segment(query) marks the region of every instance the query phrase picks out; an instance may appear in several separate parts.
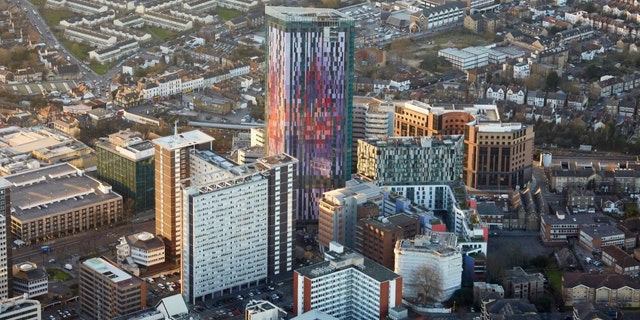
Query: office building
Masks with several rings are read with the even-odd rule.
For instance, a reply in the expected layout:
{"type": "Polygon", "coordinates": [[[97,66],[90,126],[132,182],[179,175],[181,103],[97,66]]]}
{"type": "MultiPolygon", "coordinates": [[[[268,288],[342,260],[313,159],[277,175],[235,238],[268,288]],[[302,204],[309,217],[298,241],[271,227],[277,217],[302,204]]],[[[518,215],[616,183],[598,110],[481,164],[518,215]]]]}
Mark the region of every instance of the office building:
{"type": "Polygon", "coordinates": [[[426,300],[433,300],[439,302],[445,301],[451,297],[455,291],[461,288],[462,270],[462,257],[461,252],[457,245],[457,238],[454,233],[438,232],[431,232],[413,239],[404,239],[396,243],[395,254],[395,272],[402,276],[404,280],[403,292],[406,297],[416,298],[421,297],[426,300]],[[425,298],[421,288],[426,280],[438,283],[431,292],[431,296],[425,298]]]}
{"type": "Polygon", "coordinates": [[[26,294],[27,298],[31,298],[47,294],[48,292],[48,275],[46,271],[43,267],[40,267],[35,263],[27,261],[14,265],[12,270],[13,282],[12,281],[13,289],[13,296],[26,294]]]}
{"type": "Polygon", "coordinates": [[[11,240],[9,227],[11,222],[11,206],[12,202],[11,193],[11,189],[12,183],[4,178],[0,178],[0,214],[3,214],[0,218],[0,299],[9,298],[9,292],[11,292],[11,278],[9,275],[9,266],[12,265],[11,250],[11,240]]]}
{"type": "Polygon", "coordinates": [[[431,105],[416,101],[409,101],[402,104],[396,104],[395,121],[395,136],[420,136],[464,134],[464,145],[463,179],[467,186],[477,188],[488,187],[509,189],[518,185],[523,185],[531,180],[534,131],[532,127],[518,123],[501,123],[499,112],[495,105],[431,105]]]}
{"type": "Polygon", "coordinates": [[[354,52],[354,20],[347,15],[332,9],[285,7],[269,7],[265,8],[266,18],[266,77],[267,155],[286,153],[298,159],[298,218],[302,220],[318,220],[318,201],[326,191],[344,187],[346,181],[350,178],[352,158],[352,127],[354,52]]]}
{"type": "Polygon", "coordinates": [[[180,184],[181,180],[189,177],[189,149],[201,149],[210,150],[214,139],[199,130],[189,131],[190,132],[178,133],[153,140],[155,159],[155,214],[156,234],[164,241],[166,248],[166,258],[170,261],[178,263],[181,257],[182,233],[182,208],[180,184]]]}
{"type": "Polygon", "coordinates": [[[146,304],[147,290],[145,281],[124,271],[111,261],[103,257],[87,259],[80,264],[79,294],[81,311],[96,320],[111,319],[147,308],[146,304]]]}
{"type": "Polygon", "coordinates": [[[418,101],[413,100],[403,103],[398,103],[395,107],[395,118],[394,136],[423,136],[446,135],[456,135],[465,134],[466,124],[474,120],[477,115],[480,115],[487,120],[496,121],[500,120],[498,110],[496,105],[466,105],[444,104],[433,105],[418,101]]]}
{"type": "Polygon", "coordinates": [[[359,220],[357,224],[356,241],[355,247],[358,252],[389,269],[393,269],[395,257],[394,251],[396,242],[402,239],[412,239],[417,235],[421,233],[419,217],[402,213],[389,216],[370,217],[359,220]]]}
{"type": "Polygon", "coordinates": [[[154,148],[152,143],[143,139],[140,133],[127,130],[109,135],[108,140],[101,140],[96,145],[97,167],[97,178],[110,184],[114,190],[125,198],[132,199],[135,206],[134,211],[138,212],[153,209],[155,204],[154,148]]]}
{"type": "Polygon", "coordinates": [[[312,310],[316,310],[337,318],[346,320],[357,319],[367,320],[374,319],[386,319],[390,309],[402,305],[403,280],[401,276],[373,261],[355,252],[349,251],[339,244],[332,242],[326,255],[328,260],[295,270],[293,281],[293,312],[296,316],[312,310]]]}
{"type": "Polygon", "coordinates": [[[86,175],[80,170],[67,163],[62,163],[4,177],[12,184],[11,215],[11,232],[14,239],[20,240],[28,244],[37,241],[64,236],[105,226],[112,226],[123,221],[122,196],[112,191],[110,186],[86,175]]]}
{"type": "Polygon", "coordinates": [[[356,233],[357,221],[362,218],[379,216],[382,203],[384,197],[380,188],[371,182],[366,182],[362,180],[349,180],[344,188],[334,190],[325,192],[319,202],[318,242],[328,248],[330,242],[334,241],[350,248],[355,248],[356,242],[356,233]]]}
{"type": "Polygon", "coordinates": [[[190,303],[209,297],[213,298],[228,294],[233,290],[264,282],[269,275],[275,275],[292,270],[294,217],[294,179],[296,160],[285,154],[262,158],[255,163],[238,166],[209,151],[193,151],[189,154],[192,176],[182,181],[184,211],[183,294],[190,303]]]}
{"type": "Polygon", "coordinates": [[[354,97],[353,105],[352,146],[352,172],[356,172],[357,168],[357,147],[359,139],[374,138],[378,138],[382,139],[388,137],[392,137],[394,129],[394,113],[395,107],[393,102],[389,101],[385,101],[370,97],[354,97]]]}
{"type": "Polygon", "coordinates": [[[465,173],[465,183],[469,186],[478,188],[487,187],[494,187],[508,189],[526,184],[531,180],[533,167],[533,151],[534,135],[533,126],[516,123],[488,123],[474,122],[469,124],[465,134],[466,156],[464,169],[465,173]]]}
{"type": "Polygon", "coordinates": [[[119,239],[118,245],[116,245],[117,255],[117,263],[123,263],[129,256],[133,262],[143,267],[148,267],[165,262],[165,247],[163,242],[152,234],[148,232],[141,232],[125,236],[124,236],[119,239]]]}
{"type": "Polygon", "coordinates": [[[464,147],[462,135],[446,136],[394,137],[383,139],[371,138],[358,141],[358,158],[357,173],[362,176],[381,185],[395,185],[422,184],[438,182],[447,183],[460,179],[462,174],[464,147]]]}
{"type": "Polygon", "coordinates": [[[26,319],[33,320],[42,320],[42,311],[40,302],[36,300],[31,300],[27,299],[26,295],[22,295],[7,299],[3,298],[0,302],[0,320],[22,320],[26,319]]]}
{"type": "Polygon", "coordinates": [[[62,162],[69,163],[79,168],[88,168],[96,165],[96,157],[93,149],[69,136],[60,132],[44,126],[25,127],[25,128],[12,126],[10,127],[0,128],[0,176],[4,176],[19,173],[24,171],[38,168],[44,165],[56,164],[62,162]]]}

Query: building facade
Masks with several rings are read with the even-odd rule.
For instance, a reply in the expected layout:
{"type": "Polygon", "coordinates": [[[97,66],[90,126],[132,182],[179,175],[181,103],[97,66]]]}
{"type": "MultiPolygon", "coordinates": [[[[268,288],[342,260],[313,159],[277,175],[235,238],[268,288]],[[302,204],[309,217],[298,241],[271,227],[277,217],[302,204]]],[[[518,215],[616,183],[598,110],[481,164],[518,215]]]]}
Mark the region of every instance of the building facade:
{"type": "Polygon", "coordinates": [[[3,214],[0,218],[0,299],[9,298],[9,292],[11,292],[11,278],[9,275],[9,266],[12,265],[11,252],[11,240],[9,227],[11,222],[11,189],[12,183],[4,178],[0,178],[0,214],[3,214]]]}
{"type": "Polygon", "coordinates": [[[111,261],[103,257],[87,259],[80,264],[79,293],[81,310],[92,318],[98,320],[111,319],[145,309],[146,305],[147,290],[145,281],[126,272],[117,266],[111,261]]]}
{"type": "Polygon", "coordinates": [[[189,177],[189,149],[211,149],[213,138],[198,130],[194,130],[156,139],[153,140],[155,159],[155,224],[156,234],[164,241],[166,248],[165,255],[168,260],[176,263],[180,262],[182,241],[182,194],[179,181],[189,177]]]}
{"type": "Polygon", "coordinates": [[[531,180],[533,167],[533,152],[534,134],[533,127],[517,123],[481,123],[475,122],[467,125],[465,136],[465,144],[466,150],[464,170],[465,182],[468,186],[479,187],[495,187],[508,189],[526,184],[531,180]]]}
{"type": "Polygon", "coordinates": [[[27,294],[27,298],[31,298],[47,294],[48,292],[48,275],[45,269],[32,262],[27,261],[14,265],[12,270],[13,280],[13,296],[27,294]]]}
{"type": "Polygon", "coordinates": [[[506,271],[505,279],[506,289],[505,287],[507,298],[518,298],[522,299],[525,298],[532,302],[534,302],[541,298],[544,293],[544,276],[540,273],[527,273],[520,267],[516,267],[506,271]]]}
{"type": "Polygon", "coordinates": [[[183,235],[183,296],[191,303],[210,297],[219,297],[237,289],[264,282],[268,276],[292,270],[293,257],[294,203],[294,170],[297,161],[288,155],[283,154],[262,158],[255,163],[237,166],[210,151],[194,152],[190,154],[190,163],[193,176],[182,181],[184,211],[185,215],[183,235]]]}
{"type": "Polygon", "coordinates": [[[359,180],[349,180],[344,188],[334,190],[325,192],[319,202],[318,242],[327,248],[332,241],[345,245],[350,248],[355,248],[356,240],[356,234],[357,220],[372,216],[376,217],[380,214],[380,210],[382,203],[384,197],[380,188],[372,183],[359,180]]]}
{"type": "Polygon", "coordinates": [[[562,296],[565,306],[572,306],[578,303],[587,302],[617,306],[621,308],[636,308],[640,307],[640,286],[634,279],[629,276],[614,274],[595,274],[564,272],[562,279],[562,296]]]}
{"type": "Polygon", "coordinates": [[[374,319],[386,319],[390,308],[402,305],[402,277],[398,275],[369,259],[355,252],[345,251],[344,247],[333,242],[327,255],[329,260],[311,265],[294,271],[293,286],[293,312],[295,316],[300,315],[313,309],[337,318],[346,320],[357,319],[367,320],[374,319]]]}
{"type": "Polygon", "coordinates": [[[101,141],[96,145],[97,167],[97,178],[110,184],[114,190],[124,197],[132,199],[135,206],[134,211],[138,212],[153,209],[155,204],[155,187],[154,147],[150,141],[143,141],[140,133],[128,131],[122,131],[109,135],[108,141],[101,141]]]}
{"type": "Polygon", "coordinates": [[[419,216],[414,216],[402,213],[384,217],[372,217],[361,219],[357,222],[356,241],[355,249],[365,256],[382,265],[389,269],[393,269],[395,265],[395,256],[394,251],[396,242],[403,239],[412,239],[421,232],[419,216]]]}
{"type": "Polygon", "coordinates": [[[432,291],[432,296],[422,298],[431,299],[440,302],[447,300],[457,290],[461,288],[462,276],[462,256],[457,244],[456,234],[431,232],[422,236],[418,236],[413,239],[406,239],[396,242],[394,271],[403,277],[403,292],[405,297],[416,298],[425,294],[422,289],[423,281],[433,281],[438,283],[432,291]],[[427,273],[434,273],[434,276],[427,278],[427,273]]]}
{"type": "Polygon", "coordinates": [[[116,247],[117,251],[117,262],[122,263],[127,257],[131,257],[134,263],[144,267],[148,267],[165,262],[165,247],[163,242],[152,234],[148,232],[139,232],[139,233],[128,235],[120,238],[119,243],[116,247]]]}
{"type": "Polygon", "coordinates": [[[354,19],[336,10],[286,7],[266,7],[266,59],[267,79],[266,83],[267,155],[286,153],[298,159],[298,217],[303,220],[318,220],[318,200],[325,191],[341,188],[350,177],[352,158],[352,128],[354,53],[354,19]]]}
{"type": "Polygon", "coordinates": [[[62,163],[4,177],[12,184],[11,215],[11,233],[14,238],[29,243],[95,229],[104,226],[111,226],[123,221],[123,209],[122,196],[112,191],[111,187],[86,175],[80,170],[67,163],[62,163]]]}
{"type": "Polygon", "coordinates": [[[3,298],[0,302],[0,320],[20,320],[24,319],[35,320],[42,320],[42,311],[40,302],[36,300],[30,300],[24,295],[6,299],[3,298]]]}
{"type": "Polygon", "coordinates": [[[461,178],[462,174],[464,148],[462,135],[447,136],[395,137],[383,139],[371,138],[358,141],[357,173],[381,185],[398,185],[452,182],[461,178]]]}

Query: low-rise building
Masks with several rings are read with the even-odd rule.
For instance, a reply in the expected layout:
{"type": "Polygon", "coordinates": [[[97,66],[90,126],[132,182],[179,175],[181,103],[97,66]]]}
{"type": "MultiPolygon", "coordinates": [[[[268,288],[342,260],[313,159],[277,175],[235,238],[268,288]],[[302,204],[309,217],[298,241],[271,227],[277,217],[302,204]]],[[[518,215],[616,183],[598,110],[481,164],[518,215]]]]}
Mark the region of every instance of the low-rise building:
{"type": "Polygon", "coordinates": [[[26,294],[23,295],[7,299],[3,299],[0,302],[0,320],[20,320],[24,319],[35,320],[42,320],[42,311],[40,302],[36,300],[28,300],[26,294]]]}
{"type": "Polygon", "coordinates": [[[118,263],[122,263],[127,257],[131,257],[135,263],[143,267],[147,267],[159,264],[165,262],[165,248],[163,242],[152,234],[148,232],[141,232],[125,236],[119,239],[120,243],[116,246],[118,263]]]}
{"type": "Polygon", "coordinates": [[[505,279],[506,289],[506,296],[512,298],[527,299],[530,301],[534,302],[541,298],[544,293],[544,276],[540,273],[527,273],[520,267],[515,267],[512,269],[506,271],[505,279]]]}
{"type": "Polygon", "coordinates": [[[540,320],[542,319],[535,306],[526,299],[517,298],[513,299],[502,299],[495,292],[484,297],[481,302],[482,313],[481,318],[483,320],[488,320],[500,318],[501,319],[517,319],[540,320]]]}
{"type": "Polygon", "coordinates": [[[492,284],[484,282],[474,282],[473,287],[474,303],[480,303],[484,298],[486,296],[495,292],[500,298],[504,298],[505,296],[504,288],[498,284],[492,284]]]}
{"type": "Polygon", "coordinates": [[[625,234],[617,226],[611,225],[589,225],[580,227],[579,240],[579,244],[589,252],[595,251],[596,252],[601,252],[606,246],[615,246],[622,247],[625,242],[625,234]]]}
{"type": "Polygon", "coordinates": [[[122,196],[115,193],[111,190],[111,186],[106,185],[86,175],[80,170],[67,163],[63,163],[4,177],[12,184],[11,223],[11,232],[14,239],[21,240],[27,243],[58,237],[106,226],[114,225],[123,221],[123,211],[122,196]]]}
{"type": "Polygon", "coordinates": [[[640,271],[640,262],[633,257],[635,256],[629,254],[623,250],[616,246],[608,246],[602,249],[602,261],[605,265],[610,266],[615,273],[625,275],[637,275],[640,271]]]}
{"type": "Polygon", "coordinates": [[[12,280],[14,295],[21,295],[26,294],[27,298],[31,298],[47,294],[48,292],[48,275],[46,271],[43,267],[39,267],[36,263],[26,261],[15,265],[14,264],[12,272],[13,279],[12,280]]]}
{"type": "Polygon", "coordinates": [[[616,274],[593,274],[568,272],[563,274],[562,281],[562,296],[566,306],[572,306],[577,303],[586,302],[614,305],[624,308],[636,308],[640,307],[640,284],[635,280],[629,276],[616,274]]]}
{"type": "Polygon", "coordinates": [[[542,215],[540,221],[540,236],[542,241],[545,246],[566,245],[570,238],[578,239],[580,235],[580,230],[583,225],[590,225],[609,224],[609,219],[603,215],[585,214],[580,214],[568,215],[558,209],[554,214],[542,215]]]}

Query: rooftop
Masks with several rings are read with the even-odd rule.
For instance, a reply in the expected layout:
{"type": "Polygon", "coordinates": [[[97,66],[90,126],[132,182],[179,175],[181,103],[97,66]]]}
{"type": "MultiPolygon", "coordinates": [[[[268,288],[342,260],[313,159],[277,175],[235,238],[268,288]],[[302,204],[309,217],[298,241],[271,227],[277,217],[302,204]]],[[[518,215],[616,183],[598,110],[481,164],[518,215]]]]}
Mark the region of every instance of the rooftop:
{"type": "Polygon", "coordinates": [[[354,21],[351,17],[337,10],[332,9],[318,8],[287,7],[276,6],[267,6],[265,9],[265,15],[274,17],[286,21],[298,22],[299,21],[311,22],[326,21],[326,19],[337,20],[345,20],[354,21]]]}
{"type": "Polygon", "coordinates": [[[155,139],[153,141],[154,144],[166,149],[174,150],[206,143],[213,142],[214,138],[210,136],[199,130],[194,130],[164,137],[155,139]]]}
{"type": "Polygon", "coordinates": [[[73,208],[92,205],[98,202],[122,198],[118,194],[111,192],[110,187],[86,175],[80,170],[67,163],[63,163],[10,175],[4,178],[11,183],[12,216],[22,222],[43,217],[55,213],[72,211],[73,208]]]}
{"type": "Polygon", "coordinates": [[[108,261],[102,258],[92,258],[83,262],[83,264],[92,270],[96,272],[101,274],[109,279],[114,283],[118,283],[124,281],[131,280],[133,277],[128,273],[112,264],[108,261]]]}
{"type": "Polygon", "coordinates": [[[376,281],[381,282],[390,281],[401,277],[399,275],[386,268],[370,259],[365,257],[358,253],[348,250],[342,252],[330,251],[326,253],[330,260],[321,262],[305,267],[296,270],[296,272],[305,277],[312,279],[321,277],[334,272],[350,269],[355,270],[364,274],[376,281]]]}

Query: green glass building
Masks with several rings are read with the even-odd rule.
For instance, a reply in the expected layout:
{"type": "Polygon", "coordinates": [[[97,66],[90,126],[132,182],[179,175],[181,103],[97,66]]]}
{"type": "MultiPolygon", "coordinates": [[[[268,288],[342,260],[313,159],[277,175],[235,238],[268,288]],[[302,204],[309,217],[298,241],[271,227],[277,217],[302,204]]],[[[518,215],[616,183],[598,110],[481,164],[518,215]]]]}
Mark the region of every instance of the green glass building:
{"type": "Polygon", "coordinates": [[[141,134],[127,130],[112,134],[108,139],[99,142],[96,147],[97,161],[97,178],[110,184],[115,192],[123,196],[125,203],[127,198],[133,199],[136,212],[153,209],[155,204],[154,152],[153,144],[149,141],[142,140],[141,134]]]}

